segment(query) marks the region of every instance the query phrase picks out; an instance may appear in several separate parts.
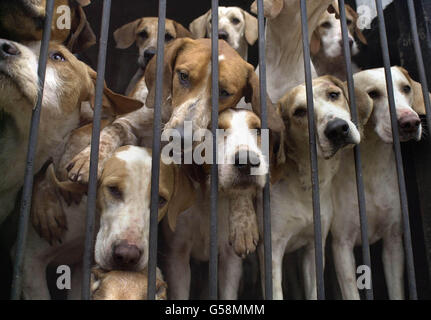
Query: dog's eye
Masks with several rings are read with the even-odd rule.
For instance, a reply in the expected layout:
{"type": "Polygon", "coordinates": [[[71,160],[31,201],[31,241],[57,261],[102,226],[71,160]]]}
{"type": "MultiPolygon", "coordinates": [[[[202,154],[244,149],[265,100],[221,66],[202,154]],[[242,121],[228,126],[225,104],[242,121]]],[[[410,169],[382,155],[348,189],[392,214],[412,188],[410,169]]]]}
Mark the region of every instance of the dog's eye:
{"type": "Polygon", "coordinates": [[[225,98],[229,97],[230,96],[232,95],[228,92],[229,91],[222,89],[224,90],[220,90],[220,97],[225,98]]]}
{"type": "Polygon", "coordinates": [[[186,72],[180,71],[178,71],[178,75],[180,83],[185,86],[188,86],[189,82],[190,81],[189,76],[186,72]]]}
{"type": "Polygon", "coordinates": [[[66,61],[65,57],[60,53],[59,52],[55,52],[51,54],[50,57],[52,60],[62,62],[66,61]]]}
{"type": "Polygon", "coordinates": [[[117,199],[121,199],[122,197],[122,193],[120,189],[116,186],[109,186],[107,187],[109,192],[111,196],[117,199]]]}
{"type": "Polygon", "coordinates": [[[334,101],[337,100],[338,100],[339,96],[340,98],[340,93],[338,92],[330,92],[328,95],[330,99],[334,101]]]}
{"type": "Polygon", "coordinates": [[[296,109],[293,115],[293,116],[298,117],[302,117],[306,116],[307,112],[307,109],[302,107],[300,107],[296,109]]]}
{"type": "Polygon", "coordinates": [[[328,29],[332,27],[332,24],[329,22],[325,22],[321,24],[321,28],[322,27],[326,29],[328,29]]]}
{"type": "Polygon", "coordinates": [[[231,21],[234,25],[236,25],[240,23],[240,20],[237,18],[232,18],[231,21]]]}
{"type": "Polygon", "coordinates": [[[159,196],[159,209],[164,207],[166,205],[167,201],[163,196],[159,196]]]}
{"type": "Polygon", "coordinates": [[[351,25],[353,21],[349,19],[347,21],[347,25],[350,26],[351,25]]]}
{"type": "Polygon", "coordinates": [[[165,42],[168,42],[173,40],[175,38],[173,36],[168,33],[166,33],[165,36],[165,42]]]}
{"type": "Polygon", "coordinates": [[[375,90],[371,90],[373,91],[368,92],[368,95],[371,96],[369,97],[373,99],[377,99],[381,96],[380,95],[379,91],[375,90]]]}
{"type": "Polygon", "coordinates": [[[405,85],[402,89],[404,93],[409,94],[411,91],[411,87],[409,85],[405,85]]]}
{"type": "Polygon", "coordinates": [[[142,32],[138,33],[138,36],[145,40],[146,39],[148,38],[148,33],[145,31],[140,31],[142,32]]]}

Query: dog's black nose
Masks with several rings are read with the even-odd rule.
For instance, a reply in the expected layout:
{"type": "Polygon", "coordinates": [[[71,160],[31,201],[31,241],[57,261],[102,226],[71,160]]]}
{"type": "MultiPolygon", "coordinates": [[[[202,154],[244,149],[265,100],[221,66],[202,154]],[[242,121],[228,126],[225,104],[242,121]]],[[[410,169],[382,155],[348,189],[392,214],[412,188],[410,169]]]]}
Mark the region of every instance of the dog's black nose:
{"type": "Polygon", "coordinates": [[[113,246],[113,259],[115,266],[122,269],[126,268],[126,269],[135,267],[138,263],[141,257],[141,252],[138,247],[134,245],[130,245],[124,240],[113,246]]]}
{"type": "Polygon", "coordinates": [[[5,59],[13,56],[17,56],[21,54],[21,53],[14,43],[6,40],[0,40],[0,58],[5,59]]]}
{"type": "Polygon", "coordinates": [[[415,114],[410,114],[403,117],[398,120],[400,131],[403,134],[411,134],[417,132],[421,123],[420,118],[415,114]]]}
{"type": "Polygon", "coordinates": [[[260,166],[260,160],[259,155],[252,151],[238,151],[235,155],[235,167],[240,170],[248,170],[251,168],[255,168],[260,166]]]}
{"type": "Polygon", "coordinates": [[[326,136],[333,144],[338,145],[342,145],[346,144],[350,133],[350,128],[348,123],[344,120],[338,118],[329,122],[328,122],[327,126],[324,132],[326,136]]]}
{"type": "Polygon", "coordinates": [[[222,30],[220,30],[219,33],[219,39],[227,41],[229,37],[229,35],[226,31],[222,30]]]}
{"type": "Polygon", "coordinates": [[[148,49],[144,51],[144,57],[148,62],[156,53],[156,48],[152,47],[148,48],[148,49]]]}

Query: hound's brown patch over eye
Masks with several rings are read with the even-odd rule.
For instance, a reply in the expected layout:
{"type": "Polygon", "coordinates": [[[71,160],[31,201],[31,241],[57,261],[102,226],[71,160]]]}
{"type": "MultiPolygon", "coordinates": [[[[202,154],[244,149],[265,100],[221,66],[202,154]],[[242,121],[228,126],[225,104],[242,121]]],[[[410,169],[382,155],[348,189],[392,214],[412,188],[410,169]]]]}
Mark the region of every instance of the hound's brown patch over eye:
{"type": "Polygon", "coordinates": [[[167,33],[165,35],[165,42],[168,42],[173,40],[174,38],[171,34],[167,33]]]}
{"type": "Polygon", "coordinates": [[[381,96],[380,95],[379,91],[375,90],[371,90],[373,91],[369,91],[368,94],[372,99],[377,99],[381,96]]]}
{"type": "Polygon", "coordinates": [[[226,98],[231,96],[231,94],[226,90],[222,89],[221,91],[220,89],[220,97],[222,98],[226,98]]]}
{"type": "Polygon", "coordinates": [[[179,80],[182,85],[187,87],[188,85],[189,87],[190,81],[189,77],[188,73],[187,73],[183,71],[178,71],[178,76],[179,80]]]}
{"type": "Polygon", "coordinates": [[[234,25],[236,25],[240,23],[240,20],[237,18],[232,18],[231,21],[234,25]]]}
{"type": "Polygon", "coordinates": [[[307,112],[307,109],[303,107],[298,107],[300,108],[297,108],[294,112],[293,116],[298,117],[298,118],[306,116],[307,112]]]}
{"type": "Polygon", "coordinates": [[[111,196],[115,198],[116,199],[122,199],[122,193],[120,189],[116,186],[108,186],[107,188],[111,196]]]}
{"type": "Polygon", "coordinates": [[[159,209],[164,207],[166,205],[167,201],[163,196],[159,196],[159,209]]]}
{"type": "Polygon", "coordinates": [[[350,26],[351,25],[353,21],[349,19],[347,21],[347,25],[350,26]]]}
{"type": "Polygon", "coordinates": [[[408,85],[404,85],[406,86],[403,86],[402,90],[405,94],[409,94],[411,91],[411,87],[408,85]]]}
{"type": "Polygon", "coordinates": [[[138,34],[139,36],[140,37],[145,40],[146,39],[148,38],[148,33],[145,31],[143,31],[138,34]]]}
{"type": "Polygon", "coordinates": [[[334,101],[339,99],[340,95],[340,92],[330,92],[328,95],[329,98],[334,101]]]}
{"type": "Polygon", "coordinates": [[[325,22],[321,24],[321,28],[322,27],[326,29],[330,29],[332,26],[333,25],[329,22],[325,22]]]}
{"type": "Polygon", "coordinates": [[[51,59],[55,61],[62,62],[66,61],[66,58],[59,52],[55,52],[50,54],[50,59],[51,59]]]}

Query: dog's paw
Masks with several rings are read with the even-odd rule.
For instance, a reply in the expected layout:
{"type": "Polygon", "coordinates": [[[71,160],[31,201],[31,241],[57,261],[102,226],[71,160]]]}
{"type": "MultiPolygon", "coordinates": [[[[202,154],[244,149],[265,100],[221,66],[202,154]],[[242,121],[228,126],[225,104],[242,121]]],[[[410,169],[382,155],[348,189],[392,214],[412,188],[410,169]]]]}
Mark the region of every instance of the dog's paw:
{"type": "Polygon", "coordinates": [[[48,179],[38,179],[36,178],[34,186],[32,206],[31,209],[31,218],[32,224],[39,236],[49,242],[51,245],[62,242],[62,238],[67,230],[67,220],[61,204],[60,196],[57,192],[56,188],[51,185],[48,179]]]}
{"type": "MultiPolygon", "coordinates": [[[[91,147],[89,146],[83,150],[77,155],[67,164],[66,168],[68,175],[69,180],[83,184],[88,184],[89,178],[90,165],[91,147]]],[[[99,154],[98,177],[99,179],[101,172],[101,165],[103,162],[103,154],[99,154]]]]}
{"type": "Polygon", "coordinates": [[[257,220],[256,214],[252,214],[248,215],[243,212],[241,212],[234,214],[231,212],[229,241],[235,252],[239,257],[244,258],[251,253],[255,252],[259,240],[259,236],[257,220]]]}

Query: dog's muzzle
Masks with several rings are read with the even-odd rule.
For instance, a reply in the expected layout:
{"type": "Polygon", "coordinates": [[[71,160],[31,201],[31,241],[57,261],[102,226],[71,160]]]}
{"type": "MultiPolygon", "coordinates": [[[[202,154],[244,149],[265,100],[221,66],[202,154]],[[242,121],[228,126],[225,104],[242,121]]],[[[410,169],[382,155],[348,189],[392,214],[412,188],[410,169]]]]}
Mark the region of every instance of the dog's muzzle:
{"type": "Polygon", "coordinates": [[[339,118],[335,118],[335,119],[329,122],[328,123],[324,132],[325,135],[331,143],[335,151],[344,147],[349,144],[354,143],[351,136],[350,127],[347,121],[343,120],[339,118]]]}
{"type": "Polygon", "coordinates": [[[421,128],[421,122],[420,118],[416,115],[412,113],[400,118],[398,121],[399,130],[400,136],[402,141],[407,141],[411,139],[414,139],[418,137],[420,128],[421,128]]]}

